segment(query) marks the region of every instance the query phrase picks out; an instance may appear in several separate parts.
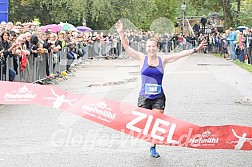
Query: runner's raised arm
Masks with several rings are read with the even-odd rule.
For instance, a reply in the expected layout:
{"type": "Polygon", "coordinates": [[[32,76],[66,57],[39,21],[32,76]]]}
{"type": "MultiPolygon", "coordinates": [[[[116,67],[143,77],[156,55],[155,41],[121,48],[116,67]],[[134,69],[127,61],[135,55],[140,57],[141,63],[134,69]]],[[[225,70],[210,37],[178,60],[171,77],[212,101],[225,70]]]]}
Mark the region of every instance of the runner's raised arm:
{"type": "Polygon", "coordinates": [[[135,50],[129,46],[128,42],[125,38],[125,37],[123,29],[123,23],[119,20],[116,24],[116,29],[118,33],[123,46],[127,54],[131,57],[138,60],[143,61],[145,56],[144,54],[135,50]]]}

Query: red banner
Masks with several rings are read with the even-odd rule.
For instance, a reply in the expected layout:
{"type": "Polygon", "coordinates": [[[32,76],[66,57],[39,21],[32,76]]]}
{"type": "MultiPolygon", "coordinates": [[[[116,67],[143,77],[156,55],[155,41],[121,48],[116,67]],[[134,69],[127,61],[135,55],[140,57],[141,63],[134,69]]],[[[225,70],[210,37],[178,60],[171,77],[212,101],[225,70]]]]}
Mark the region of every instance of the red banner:
{"type": "Polygon", "coordinates": [[[38,104],[52,107],[52,108],[64,110],[103,125],[124,133],[149,142],[163,145],[178,146],[202,149],[225,149],[248,150],[252,150],[252,127],[234,125],[212,126],[202,126],[202,127],[149,110],[110,100],[96,98],[88,96],[66,92],[54,86],[45,86],[26,83],[8,82],[0,81],[1,90],[0,95],[0,104],[38,104]]]}

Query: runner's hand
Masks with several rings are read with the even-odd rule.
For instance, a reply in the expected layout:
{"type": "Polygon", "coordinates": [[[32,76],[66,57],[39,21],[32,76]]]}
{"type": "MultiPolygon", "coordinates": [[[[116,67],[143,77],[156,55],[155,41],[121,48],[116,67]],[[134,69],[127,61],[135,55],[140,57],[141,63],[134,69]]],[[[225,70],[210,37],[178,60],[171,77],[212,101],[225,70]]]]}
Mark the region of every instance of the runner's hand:
{"type": "Polygon", "coordinates": [[[207,47],[207,40],[204,39],[198,47],[197,46],[197,51],[201,51],[200,50],[207,47]]]}

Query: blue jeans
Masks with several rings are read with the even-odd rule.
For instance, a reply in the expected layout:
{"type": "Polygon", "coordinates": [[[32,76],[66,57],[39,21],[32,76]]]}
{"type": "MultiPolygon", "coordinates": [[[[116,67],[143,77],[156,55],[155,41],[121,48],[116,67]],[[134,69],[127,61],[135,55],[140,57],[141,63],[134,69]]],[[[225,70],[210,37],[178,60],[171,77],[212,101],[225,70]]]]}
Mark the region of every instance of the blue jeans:
{"type": "Polygon", "coordinates": [[[252,47],[248,48],[247,54],[248,58],[248,64],[252,64],[252,48],[250,48],[252,47]]]}
{"type": "Polygon", "coordinates": [[[240,49],[239,52],[239,60],[240,62],[244,62],[244,49],[240,49]]]}
{"type": "Polygon", "coordinates": [[[168,41],[168,46],[167,44],[168,51],[169,53],[172,49],[172,41],[168,41]]]}
{"type": "Polygon", "coordinates": [[[230,43],[231,52],[231,56],[232,60],[236,60],[235,46],[234,41],[230,41],[229,45],[230,43]]]}
{"type": "Polygon", "coordinates": [[[14,81],[16,74],[16,72],[11,68],[9,68],[9,81],[14,81]]]}

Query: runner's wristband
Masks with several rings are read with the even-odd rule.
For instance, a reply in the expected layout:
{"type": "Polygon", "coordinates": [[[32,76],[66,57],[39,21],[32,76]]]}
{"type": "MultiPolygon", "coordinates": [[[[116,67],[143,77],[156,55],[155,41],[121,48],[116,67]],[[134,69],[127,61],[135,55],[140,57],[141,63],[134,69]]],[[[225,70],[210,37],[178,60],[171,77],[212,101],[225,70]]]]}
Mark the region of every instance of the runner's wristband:
{"type": "Polygon", "coordinates": [[[194,52],[192,53],[197,53],[198,52],[196,48],[194,48],[194,52]]]}

